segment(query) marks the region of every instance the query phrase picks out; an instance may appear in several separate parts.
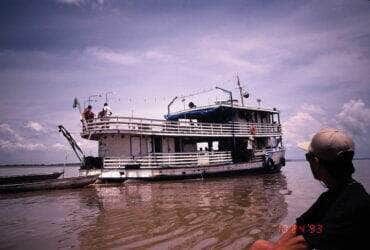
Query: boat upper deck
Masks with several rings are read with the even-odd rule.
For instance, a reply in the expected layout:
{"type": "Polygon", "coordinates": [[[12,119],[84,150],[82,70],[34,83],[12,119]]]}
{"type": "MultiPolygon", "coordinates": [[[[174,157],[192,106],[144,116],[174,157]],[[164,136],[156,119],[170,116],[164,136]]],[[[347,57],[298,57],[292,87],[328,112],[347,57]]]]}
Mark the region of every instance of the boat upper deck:
{"type": "Polygon", "coordinates": [[[281,124],[275,123],[230,122],[226,123],[215,123],[199,122],[192,120],[186,120],[172,121],[155,119],[124,117],[106,117],[104,118],[96,118],[84,124],[81,136],[84,138],[89,139],[98,140],[101,135],[110,134],[125,134],[148,135],[168,136],[203,137],[248,137],[250,136],[259,137],[282,136],[281,124]]]}

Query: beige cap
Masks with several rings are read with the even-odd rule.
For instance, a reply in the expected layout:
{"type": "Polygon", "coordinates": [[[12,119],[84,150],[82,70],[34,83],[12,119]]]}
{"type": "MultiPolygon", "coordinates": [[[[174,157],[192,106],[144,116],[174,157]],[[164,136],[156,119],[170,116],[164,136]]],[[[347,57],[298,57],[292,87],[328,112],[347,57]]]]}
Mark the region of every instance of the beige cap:
{"type": "Polygon", "coordinates": [[[298,146],[306,151],[312,152],[321,159],[328,161],[334,161],[338,158],[339,154],[346,151],[350,151],[354,152],[355,148],[354,142],[353,142],[352,138],[343,132],[337,129],[329,128],[323,128],[317,133],[313,137],[310,143],[303,143],[298,146]]]}

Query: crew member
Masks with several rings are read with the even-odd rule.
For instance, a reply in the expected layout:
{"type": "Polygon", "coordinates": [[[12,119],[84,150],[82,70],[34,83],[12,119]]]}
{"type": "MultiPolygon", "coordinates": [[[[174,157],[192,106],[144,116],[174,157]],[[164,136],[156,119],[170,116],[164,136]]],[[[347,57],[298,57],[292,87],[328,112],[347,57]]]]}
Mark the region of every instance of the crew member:
{"type": "Polygon", "coordinates": [[[104,103],[103,110],[105,114],[105,116],[111,116],[112,114],[111,108],[108,106],[108,103],[104,103]]]}
{"type": "Polygon", "coordinates": [[[84,119],[88,122],[93,120],[95,116],[95,115],[92,111],[92,106],[90,105],[88,105],[88,107],[84,109],[83,113],[82,115],[84,119]]]}

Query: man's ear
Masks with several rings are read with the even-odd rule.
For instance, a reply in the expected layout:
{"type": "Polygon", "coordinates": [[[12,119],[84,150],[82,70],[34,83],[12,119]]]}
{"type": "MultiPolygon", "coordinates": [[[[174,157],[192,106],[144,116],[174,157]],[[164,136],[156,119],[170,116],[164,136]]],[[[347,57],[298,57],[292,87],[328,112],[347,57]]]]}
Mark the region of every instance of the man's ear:
{"type": "Polygon", "coordinates": [[[320,162],[319,158],[315,157],[314,158],[315,165],[316,163],[319,167],[320,164],[320,162]]]}

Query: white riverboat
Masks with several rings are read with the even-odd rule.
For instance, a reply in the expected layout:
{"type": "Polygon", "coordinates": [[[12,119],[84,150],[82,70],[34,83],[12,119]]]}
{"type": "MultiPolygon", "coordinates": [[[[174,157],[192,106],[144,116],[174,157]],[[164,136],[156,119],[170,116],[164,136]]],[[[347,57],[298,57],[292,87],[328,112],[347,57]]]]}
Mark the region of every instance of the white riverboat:
{"type": "Polygon", "coordinates": [[[216,103],[212,105],[197,107],[191,103],[188,109],[170,113],[170,104],[165,119],[155,119],[114,116],[94,119],[87,121],[83,120],[81,138],[98,141],[98,157],[88,157],[80,170],[80,175],[84,176],[100,174],[102,180],[152,179],[191,178],[202,178],[206,176],[236,174],[258,170],[273,172],[279,171],[281,167],[285,165],[285,150],[283,146],[279,111],[274,108],[270,109],[257,107],[244,106],[243,100],[241,106],[231,96],[230,100],[216,103]]]}

